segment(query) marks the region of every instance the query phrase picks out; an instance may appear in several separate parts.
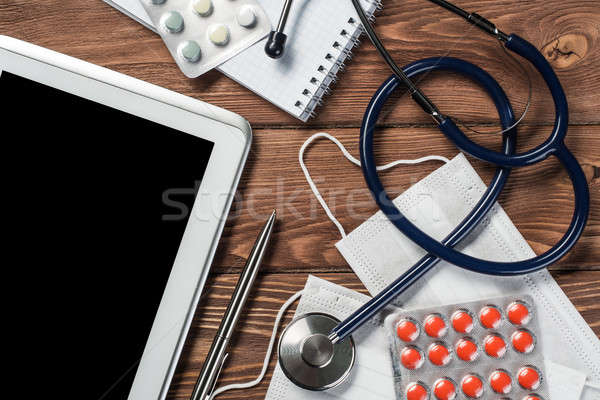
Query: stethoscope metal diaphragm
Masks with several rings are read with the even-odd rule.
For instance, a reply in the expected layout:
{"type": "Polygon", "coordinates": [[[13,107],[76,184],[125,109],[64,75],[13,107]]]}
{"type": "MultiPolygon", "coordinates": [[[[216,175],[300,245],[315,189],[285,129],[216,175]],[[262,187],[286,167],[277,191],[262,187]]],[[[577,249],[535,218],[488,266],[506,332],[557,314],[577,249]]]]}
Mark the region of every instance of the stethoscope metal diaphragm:
{"type": "Polygon", "coordinates": [[[292,321],[284,330],[279,341],[279,363],[285,375],[296,385],[308,390],[319,391],[329,389],[338,385],[346,379],[354,365],[355,357],[355,346],[351,336],[335,344],[327,337],[331,331],[340,321],[329,315],[322,313],[309,313],[301,316],[292,321]]]}

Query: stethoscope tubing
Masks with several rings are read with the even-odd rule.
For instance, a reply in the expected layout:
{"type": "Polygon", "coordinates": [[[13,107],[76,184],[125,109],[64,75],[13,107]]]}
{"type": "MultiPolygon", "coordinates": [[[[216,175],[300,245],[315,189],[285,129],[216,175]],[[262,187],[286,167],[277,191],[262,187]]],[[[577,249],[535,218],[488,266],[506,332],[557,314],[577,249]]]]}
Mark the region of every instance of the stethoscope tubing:
{"type": "MultiPolygon", "coordinates": [[[[361,165],[366,182],[377,204],[390,221],[411,240],[427,251],[453,264],[472,271],[488,274],[509,276],[530,273],[546,267],[558,261],[573,247],[581,235],[587,221],[589,210],[589,191],[584,173],[577,161],[565,146],[563,140],[566,134],[568,117],[564,113],[568,112],[566,98],[558,80],[549,64],[535,48],[515,35],[509,35],[512,48],[519,49],[519,54],[531,61],[544,77],[552,93],[557,114],[554,129],[550,139],[536,150],[525,153],[529,155],[517,162],[512,162],[510,157],[484,148],[470,141],[448,117],[444,127],[440,126],[448,138],[455,142],[460,149],[476,157],[489,162],[498,161],[501,166],[515,166],[530,165],[528,160],[539,153],[556,156],[567,171],[572,182],[575,200],[575,206],[571,222],[565,234],[552,248],[540,255],[526,260],[511,262],[500,262],[481,259],[464,254],[434,239],[422,231],[409,221],[392,202],[379,179],[373,152],[373,138],[378,115],[381,108],[389,96],[380,95],[375,97],[366,112],[361,129],[360,147],[361,165]]],[[[545,158],[536,156],[538,162],[545,158]]]]}
{"type": "MultiPolygon", "coordinates": [[[[402,275],[336,327],[329,337],[336,341],[342,340],[350,335],[369,319],[415,283],[442,260],[431,253],[422,258],[402,275]]],[[[480,68],[463,60],[447,57],[423,59],[404,67],[404,71],[410,78],[434,70],[447,70],[460,73],[472,79],[484,87],[493,101],[499,113],[501,124],[505,130],[514,123],[514,113],[505,92],[491,76],[480,68]]],[[[470,233],[487,214],[494,205],[504,186],[510,173],[510,168],[499,167],[482,197],[471,211],[463,220],[441,243],[450,246],[455,246],[470,233]]],[[[382,84],[371,100],[366,112],[366,116],[363,123],[363,129],[374,129],[367,122],[372,118],[376,121],[386,100],[402,84],[395,75],[382,84]]],[[[516,127],[503,134],[503,153],[508,154],[514,154],[517,140],[516,127]]]]}
{"type": "Polygon", "coordinates": [[[515,34],[510,34],[505,44],[506,48],[531,62],[543,78],[549,89],[555,105],[555,122],[552,132],[545,142],[526,152],[512,155],[508,155],[488,149],[474,142],[465,135],[450,118],[445,118],[439,126],[440,130],[455,143],[458,148],[476,158],[496,165],[508,167],[520,167],[534,164],[544,160],[558,151],[564,141],[568,127],[568,106],[565,94],[558,78],[549,63],[533,45],[515,34]]]}

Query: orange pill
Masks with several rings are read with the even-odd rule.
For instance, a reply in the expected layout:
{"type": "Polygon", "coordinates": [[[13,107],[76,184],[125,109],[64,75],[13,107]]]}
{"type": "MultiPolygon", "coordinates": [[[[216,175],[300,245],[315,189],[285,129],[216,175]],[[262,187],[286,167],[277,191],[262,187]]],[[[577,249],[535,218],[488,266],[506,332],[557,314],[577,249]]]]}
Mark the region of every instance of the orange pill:
{"type": "Polygon", "coordinates": [[[432,364],[439,366],[445,366],[450,362],[451,358],[450,352],[444,344],[440,343],[433,343],[428,350],[428,357],[432,364]]]}
{"type": "Polygon", "coordinates": [[[452,400],[456,398],[456,388],[454,383],[450,379],[446,378],[438,379],[434,384],[433,390],[435,397],[439,400],[452,400]]]}
{"type": "Polygon", "coordinates": [[[495,358],[499,358],[503,357],[506,352],[506,344],[503,338],[497,335],[488,335],[484,340],[484,348],[486,353],[491,357],[495,358]]]}
{"type": "Polygon", "coordinates": [[[530,353],[534,349],[535,345],[533,335],[529,331],[525,330],[519,330],[514,332],[511,338],[512,344],[515,350],[521,353],[530,353]]]}
{"type": "Polygon", "coordinates": [[[419,335],[419,329],[416,323],[408,319],[403,319],[398,322],[396,329],[397,335],[402,341],[407,342],[411,342],[415,340],[419,335]]]}
{"type": "Polygon", "coordinates": [[[540,396],[536,395],[529,395],[525,397],[524,396],[523,400],[543,400],[540,396]]]}
{"type": "Polygon", "coordinates": [[[520,302],[515,302],[510,304],[507,310],[507,315],[510,322],[516,325],[522,325],[526,324],[530,321],[531,317],[528,307],[524,304],[520,302]]]}
{"type": "Polygon", "coordinates": [[[533,390],[537,389],[540,385],[541,380],[540,378],[540,374],[536,368],[529,366],[525,366],[527,367],[522,367],[519,371],[517,375],[517,379],[521,387],[527,390],[533,390]]]}
{"type": "Polygon", "coordinates": [[[455,312],[452,316],[451,320],[454,330],[460,333],[468,333],[472,331],[473,327],[473,319],[471,314],[464,310],[460,310],[455,312]]]}
{"type": "Polygon", "coordinates": [[[463,392],[467,397],[472,398],[478,398],[482,396],[483,392],[483,383],[481,379],[477,376],[472,374],[469,374],[462,379],[461,386],[463,392]]]}
{"type": "Polygon", "coordinates": [[[479,316],[482,326],[488,329],[496,329],[500,325],[502,318],[501,314],[498,308],[494,306],[487,306],[481,309],[479,316]]]}
{"type": "Polygon", "coordinates": [[[407,385],[406,392],[406,400],[426,400],[428,397],[428,391],[424,384],[415,382],[414,382],[407,385]]]}
{"type": "Polygon", "coordinates": [[[445,335],[447,331],[447,327],[445,322],[442,317],[438,315],[433,314],[426,317],[423,324],[425,332],[431,337],[437,338],[441,338],[445,335]]]}
{"type": "Polygon", "coordinates": [[[467,338],[463,338],[458,341],[456,345],[456,353],[459,358],[464,361],[471,362],[478,358],[478,349],[476,343],[471,339],[467,338]]]}
{"type": "Polygon", "coordinates": [[[401,352],[401,362],[404,367],[411,370],[417,369],[423,365],[424,359],[422,354],[420,350],[414,347],[405,347],[401,352]]]}
{"type": "Polygon", "coordinates": [[[496,370],[490,375],[489,382],[492,389],[497,393],[502,394],[506,394],[510,392],[512,388],[512,380],[510,376],[506,371],[502,370],[496,370]]]}

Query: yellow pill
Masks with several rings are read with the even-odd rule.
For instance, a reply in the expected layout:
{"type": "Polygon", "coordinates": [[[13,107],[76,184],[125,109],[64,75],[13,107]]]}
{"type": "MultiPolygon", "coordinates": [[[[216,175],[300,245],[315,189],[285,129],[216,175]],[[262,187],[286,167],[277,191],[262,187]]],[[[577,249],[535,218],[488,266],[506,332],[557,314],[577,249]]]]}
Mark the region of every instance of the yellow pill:
{"type": "Polygon", "coordinates": [[[209,27],[208,32],[209,38],[212,43],[216,45],[223,46],[227,44],[229,40],[229,30],[226,25],[220,24],[214,24],[209,27]]]}
{"type": "Polygon", "coordinates": [[[195,12],[199,14],[201,16],[206,17],[210,15],[212,13],[213,9],[213,5],[211,0],[194,0],[193,4],[193,8],[195,12]]]}

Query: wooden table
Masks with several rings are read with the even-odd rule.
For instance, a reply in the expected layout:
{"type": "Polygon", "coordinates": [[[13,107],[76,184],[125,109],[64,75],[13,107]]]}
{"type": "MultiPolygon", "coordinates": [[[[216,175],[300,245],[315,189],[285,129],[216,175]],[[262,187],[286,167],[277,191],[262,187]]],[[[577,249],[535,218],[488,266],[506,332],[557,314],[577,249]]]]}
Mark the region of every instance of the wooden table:
{"type": "MultiPolygon", "coordinates": [[[[220,384],[245,381],[258,375],[277,309],[292,293],[302,288],[309,273],[360,291],[366,292],[334,246],[340,235],[312,196],[298,164],[298,148],[310,134],[326,130],[341,140],[356,155],[358,129],[365,106],[375,89],[390,73],[369,43],[362,45],[315,119],[304,125],[214,70],[195,81],[186,79],[177,68],[159,37],[98,0],[73,0],[53,1],[1,0],[0,5],[0,32],[133,76],[237,112],[249,120],[254,129],[254,142],[233,209],[217,254],[212,273],[171,389],[170,399],[188,397],[252,243],[268,212],[277,204],[280,217],[272,245],[243,320],[220,384]]],[[[567,143],[581,162],[590,183],[592,206],[588,225],[579,243],[564,260],[551,268],[552,274],[595,332],[600,335],[600,16],[597,0],[537,0],[525,3],[512,0],[461,1],[459,5],[484,15],[509,32],[515,31],[536,45],[552,63],[565,88],[570,103],[571,123],[567,143]]],[[[516,110],[521,110],[527,99],[527,81],[494,41],[477,31],[465,36],[466,23],[423,0],[387,1],[377,20],[377,29],[400,63],[445,53],[475,62],[493,74],[506,89],[516,110]]],[[[569,179],[554,159],[537,166],[515,171],[499,201],[538,255],[556,241],[567,227],[573,203],[569,179]]],[[[458,152],[410,100],[398,97],[386,111],[378,139],[378,160],[385,161],[436,154],[452,157],[458,152]]],[[[355,228],[377,208],[364,190],[353,192],[353,201],[348,201],[348,188],[363,189],[361,172],[347,162],[331,142],[318,142],[306,153],[307,164],[328,200],[336,199],[335,213],[347,231],[355,228]]],[[[478,89],[455,76],[433,74],[421,86],[445,112],[458,117],[479,129],[495,129],[497,119],[492,105],[478,89]]],[[[520,149],[528,148],[545,138],[553,121],[553,107],[548,93],[538,76],[534,74],[532,107],[519,131],[520,149]]],[[[440,165],[401,166],[384,175],[384,182],[398,194],[440,165]]],[[[256,388],[224,394],[221,399],[263,399],[269,379],[256,388]]],[[[477,141],[498,149],[498,135],[477,135],[477,141]]],[[[494,168],[473,160],[484,180],[489,181],[494,168]]],[[[275,361],[271,362],[267,379],[271,375],[275,361]]]]}

